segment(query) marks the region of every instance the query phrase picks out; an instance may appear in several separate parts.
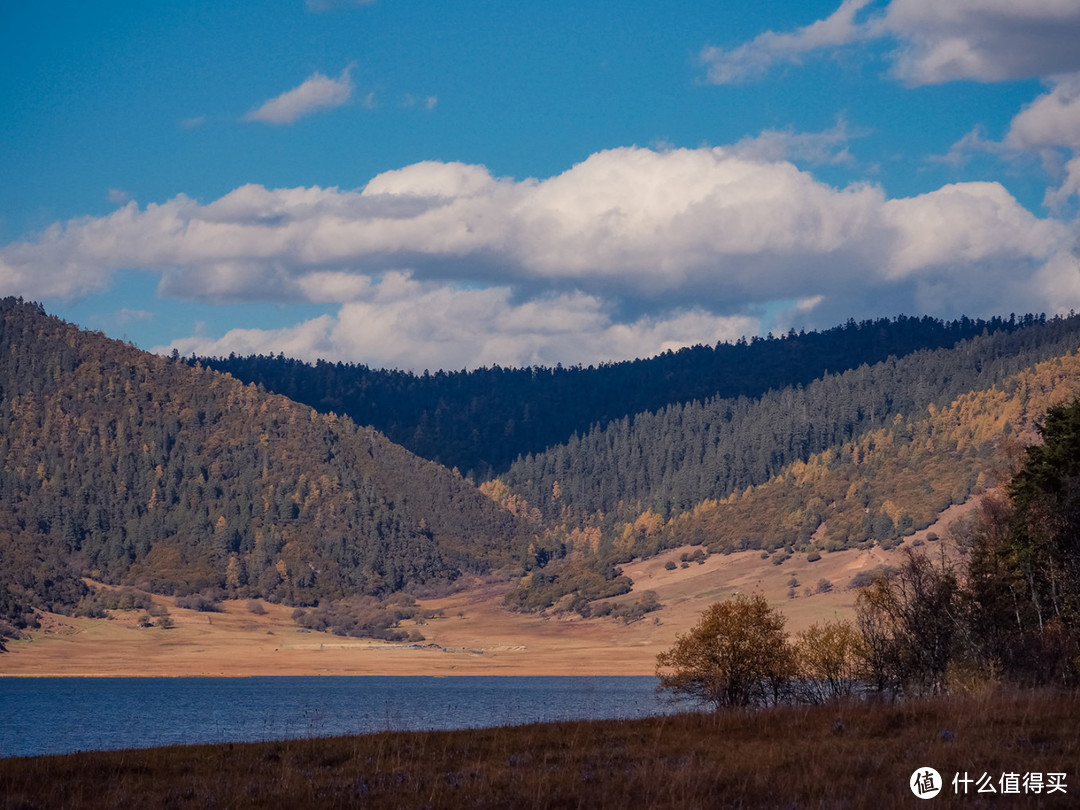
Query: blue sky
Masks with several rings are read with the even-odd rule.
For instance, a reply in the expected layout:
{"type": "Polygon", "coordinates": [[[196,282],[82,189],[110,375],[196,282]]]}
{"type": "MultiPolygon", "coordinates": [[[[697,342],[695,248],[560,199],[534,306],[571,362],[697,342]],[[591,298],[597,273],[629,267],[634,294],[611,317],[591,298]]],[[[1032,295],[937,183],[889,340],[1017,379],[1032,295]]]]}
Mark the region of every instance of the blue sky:
{"type": "Polygon", "coordinates": [[[0,11],[0,292],[41,301],[50,312],[148,349],[203,354],[271,352],[414,369],[592,362],[647,355],[678,346],[899,313],[950,317],[1080,309],[1077,216],[1080,168],[1080,0],[846,0],[842,2],[411,2],[407,0],[272,0],[227,2],[7,2],[0,11]]]}

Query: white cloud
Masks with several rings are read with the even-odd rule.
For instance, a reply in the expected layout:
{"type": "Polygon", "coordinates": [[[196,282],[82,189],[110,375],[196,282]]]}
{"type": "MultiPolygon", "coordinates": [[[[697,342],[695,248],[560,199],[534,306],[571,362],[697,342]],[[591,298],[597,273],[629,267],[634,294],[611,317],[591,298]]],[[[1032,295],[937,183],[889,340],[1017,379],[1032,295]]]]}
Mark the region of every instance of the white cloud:
{"type": "Polygon", "coordinates": [[[1013,118],[1006,136],[999,142],[986,138],[982,127],[978,127],[955,143],[948,154],[937,160],[956,165],[963,164],[972,153],[979,152],[989,153],[1010,161],[1030,160],[1032,156],[1039,156],[1048,175],[1060,185],[1047,191],[1043,204],[1054,209],[1060,208],[1071,196],[1079,192],[1077,154],[1080,150],[1080,72],[1058,77],[1051,81],[1051,89],[1026,106],[1013,118]]]}
{"type": "MultiPolygon", "coordinates": [[[[1063,77],[1055,82],[1051,91],[1037,98],[1023,109],[1012,121],[1004,143],[1018,149],[1038,149],[1046,147],[1068,147],[1080,150],[1080,73],[1063,77]]],[[[1080,49],[1080,38],[1076,43],[1080,49]]]]}
{"type": "Polygon", "coordinates": [[[873,0],[844,0],[833,15],[790,33],[765,32],[751,41],[729,50],[708,46],[699,54],[710,82],[717,84],[736,83],[759,77],[776,64],[799,63],[806,54],[830,50],[853,43],[888,39],[899,45],[892,55],[894,75],[911,85],[923,85],[963,79],[997,81],[1036,76],[1047,76],[1080,70],[1080,1],[1064,0],[891,0],[883,13],[872,14],[860,22],[857,17],[873,0]]]}
{"type": "MultiPolygon", "coordinates": [[[[997,81],[1036,76],[1045,76],[1080,70],[1080,2],[1075,0],[950,0],[891,0],[880,30],[897,38],[902,43],[894,65],[897,76],[912,85],[930,84],[962,79],[997,81]]],[[[879,30],[871,26],[869,34],[877,34],[879,30]]]]}
{"type": "Polygon", "coordinates": [[[107,198],[109,202],[118,205],[124,205],[131,199],[131,195],[127,192],[120,189],[110,188],[107,192],[107,198]]]}
{"type": "Polygon", "coordinates": [[[275,330],[235,329],[216,339],[196,335],[153,350],[165,354],[176,348],[182,355],[275,354],[279,352],[302,359],[359,360],[372,365],[413,370],[474,368],[496,364],[504,366],[571,364],[630,359],[698,343],[731,340],[758,331],[758,321],[746,316],[723,317],[693,309],[640,318],[628,323],[615,322],[599,298],[579,293],[551,295],[515,304],[510,288],[462,289],[417,282],[405,274],[394,274],[372,289],[372,298],[343,305],[336,316],[322,316],[291,328],[275,330]]]}
{"type": "Polygon", "coordinates": [[[715,84],[732,84],[755,78],[763,74],[776,63],[791,62],[798,63],[803,54],[824,48],[845,45],[863,37],[862,30],[855,22],[856,14],[873,0],[843,0],[839,8],[827,18],[815,22],[792,33],[765,32],[750,42],[730,50],[710,46],[703,49],[698,58],[707,69],[708,80],[715,84]]]}
{"type": "Polygon", "coordinates": [[[731,147],[731,153],[750,160],[807,162],[811,165],[848,164],[854,160],[846,145],[854,137],[861,137],[868,133],[862,130],[850,133],[845,120],[841,118],[833,128],[817,133],[802,133],[791,130],[785,131],[767,130],[757,136],[745,138],[731,147]]]}
{"type": "Polygon", "coordinates": [[[153,320],[153,313],[147,310],[135,309],[124,307],[117,311],[113,317],[113,321],[120,325],[126,325],[132,323],[153,320]]]}
{"type": "Polygon", "coordinates": [[[437,106],[438,100],[436,96],[418,97],[410,93],[403,96],[401,100],[401,108],[410,109],[420,107],[428,111],[432,110],[437,106]]]}
{"type": "Polygon", "coordinates": [[[1054,210],[1062,207],[1073,195],[1080,199],[1080,155],[1068,161],[1064,167],[1062,181],[1059,186],[1048,190],[1043,203],[1054,210]]]}
{"type": "Polygon", "coordinates": [[[347,103],[352,95],[354,87],[350,75],[352,65],[345,68],[337,79],[332,79],[317,72],[299,86],[263,103],[260,107],[248,113],[243,120],[256,121],[278,125],[291,124],[300,118],[320,111],[339,107],[347,103]]]}
{"type": "MultiPolygon", "coordinates": [[[[1080,301],[1063,268],[1076,265],[1068,225],[1029,213],[998,183],[960,183],[910,198],[890,199],[875,185],[833,188],[785,160],[770,158],[766,140],[725,148],[654,150],[628,147],[601,152],[551,179],[494,178],[483,166],[429,161],[380,174],[359,191],[319,188],[270,189],[249,184],[205,205],[183,196],[142,209],[132,202],[105,217],[71,220],[24,241],[0,247],[0,293],[37,297],[74,297],[107,287],[115,271],[134,268],[160,276],[159,295],[212,302],[264,300],[342,305],[334,324],[275,334],[275,340],[295,339],[343,356],[354,350],[401,364],[408,359],[381,345],[397,331],[430,357],[461,353],[447,344],[460,342],[477,364],[524,357],[529,345],[597,357],[654,342],[712,339],[688,333],[732,314],[747,316],[776,301],[808,302],[792,311],[810,327],[853,317],[914,312],[943,316],[1080,308],[1080,301]],[[550,325],[555,317],[570,318],[564,331],[550,325]],[[518,320],[532,330],[514,331],[518,320]]],[[[263,341],[264,333],[236,333],[229,340],[263,341]]]]}

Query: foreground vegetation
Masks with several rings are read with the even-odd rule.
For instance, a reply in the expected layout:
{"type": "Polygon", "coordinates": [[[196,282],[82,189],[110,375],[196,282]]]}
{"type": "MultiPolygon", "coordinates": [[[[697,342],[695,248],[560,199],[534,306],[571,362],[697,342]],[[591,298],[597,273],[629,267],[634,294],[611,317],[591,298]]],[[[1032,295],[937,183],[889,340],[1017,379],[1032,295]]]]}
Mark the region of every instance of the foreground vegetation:
{"type": "Polygon", "coordinates": [[[956,806],[992,806],[1073,807],[1080,788],[1080,699],[1074,693],[1028,692],[884,704],[863,702],[649,718],[644,720],[561,723],[452,732],[398,732],[345,738],[105,752],[0,760],[0,806],[5,808],[144,807],[438,807],[588,807],[592,808],[737,807],[909,807],[915,800],[907,785],[916,769],[934,767],[947,784],[935,803],[956,806]],[[953,794],[952,777],[958,773],[976,779],[989,773],[996,786],[1002,774],[1064,773],[1065,793],[979,796],[973,783],[967,796],[953,794]]]}

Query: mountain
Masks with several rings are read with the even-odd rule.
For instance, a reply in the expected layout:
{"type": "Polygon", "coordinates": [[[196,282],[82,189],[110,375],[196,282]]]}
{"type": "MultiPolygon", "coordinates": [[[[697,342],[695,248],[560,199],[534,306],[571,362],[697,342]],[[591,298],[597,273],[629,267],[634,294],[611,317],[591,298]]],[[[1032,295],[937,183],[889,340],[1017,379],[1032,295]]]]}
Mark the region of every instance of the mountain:
{"type": "Polygon", "coordinates": [[[754,397],[716,397],[633,415],[599,427],[541,453],[518,460],[499,479],[505,490],[537,509],[546,520],[605,525],[633,519],[647,510],[667,519],[709,499],[718,499],[772,479],[790,465],[889,424],[899,416],[910,417],[924,413],[931,403],[940,409],[968,391],[983,390],[1043,360],[1056,357],[1080,346],[1080,316],[1045,320],[1031,319],[1024,328],[984,333],[947,348],[920,351],[823,377],[806,385],[792,385],[754,397]]]}
{"type": "Polygon", "coordinates": [[[309,364],[280,355],[190,359],[324,411],[345,414],[360,424],[372,424],[411,451],[482,480],[504,472],[520,456],[539,453],[595,426],[674,404],[719,397],[755,399],[770,390],[807,384],[822,376],[917,352],[949,347],[984,333],[1010,332],[1039,324],[1042,319],[1031,316],[943,322],[927,317],[853,321],[822,332],[798,333],[669,351],[652,358],[587,367],[482,368],[471,371],[414,374],[325,361],[309,364]]]}
{"type": "Polygon", "coordinates": [[[86,591],[81,576],[178,595],[211,589],[223,594],[303,604],[355,594],[377,594],[453,580],[463,571],[481,572],[508,562],[516,545],[528,543],[521,522],[455,474],[392,443],[380,432],[258,390],[219,372],[153,355],[47,316],[39,306],[9,298],[0,302],[0,610],[16,623],[31,607],[69,612],[86,591]]]}
{"type": "MultiPolygon", "coordinates": [[[[933,404],[908,416],[896,415],[886,425],[789,464],[768,480],[720,498],[706,499],[668,519],[648,509],[624,522],[609,522],[604,527],[575,525],[568,517],[564,531],[551,537],[556,543],[532,549],[541,559],[506,598],[508,607],[534,612],[554,606],[590,615],[593,600],[630,590],[614,563],[652,555],[663,549],[697,544],[693,559],[703,560],[708,553],[762,549],[762,558],[780,566],[795,553],[813,562],[830,552],[876,545],[888,550],[936,521],[945,509],[1011,479],[1023,447],[1037,441],[1036,429],[1047,410],[1080,398],[1080,352],[1072,350],[1006,377],[988,389],[965,392],[941,408],[933,404]]],[[[488,489],[521,510],[525,502],[499,482],[488,489]]]]}
{"type": "Polygon", "coordinates": [[[0,618],[17,627],[32,608],[70,612],[87,596],[83,576],[163,593],[263,598],[300,606],[323,605],[310,622],[353,621],[367,607],[329,608],[336,599],[439,590],[462,574],[505,568],[525,574],[507,603],[520,610],[542,610],[558,602],[588,614],[587,603],[629,590],[619,564],[685,543],[718,551],[759,547],[776,559],[871,544],[894,545],[996,479],[1008,462],[1008,446],[1028,430],[1043,400],[1073,392],[1080,317],[941,321],[907,318],[848,324],[833,330],[668,353],[657,358],[589,369],[495,369],[419,376],[324,363],[311,366],[279,357],[217,360],[320,405],[325,413],[193,361],[160,357],[49,317],[38,305],[10,298],[0,302],[0,618]],[[523,456],[478,489],[458,473],[415,455],[381,432],[387,425],[450,455],[469,445],[480,467],[565,429],[564,442],[523,456]],[[336,402],[390,420],[365,428],[328,407],[336,402]],[[625,414],[607,422],[587,422],[603,413],[625,414]],[[654,410],[629,410],[644,402],[660,403],[654,410]]]}

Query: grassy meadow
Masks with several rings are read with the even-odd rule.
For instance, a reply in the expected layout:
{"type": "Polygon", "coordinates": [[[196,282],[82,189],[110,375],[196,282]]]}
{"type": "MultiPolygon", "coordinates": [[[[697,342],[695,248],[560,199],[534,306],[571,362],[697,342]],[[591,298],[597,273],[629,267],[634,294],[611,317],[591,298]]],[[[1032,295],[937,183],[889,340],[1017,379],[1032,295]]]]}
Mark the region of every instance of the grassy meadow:
{"type": "Polygon", "coordinates": [[[931,804],[965,807],[1075,807],[1080,790],[1080,696],[1050,692],[1028,692],[883,704],[868,702],[650,718],[645,720],[560,723],[449,732],[394,732],[341,738],[147,749],[0,760],[0,804],[4,808],[209,808],[486,808],[663,808],[750,807],[789,808],[909,807],[921,804],[907,786],[916,768],[932,767],[942,775],[946,786],[931,804]],[[1005,773],[1065,773],[1066,792],[1009,795],[977,793],[977,779],[988,773],[998,791],[1005,773]],[[967,796],[953,794],[952,775],[966,772],[972,780],[967,796]]]}

